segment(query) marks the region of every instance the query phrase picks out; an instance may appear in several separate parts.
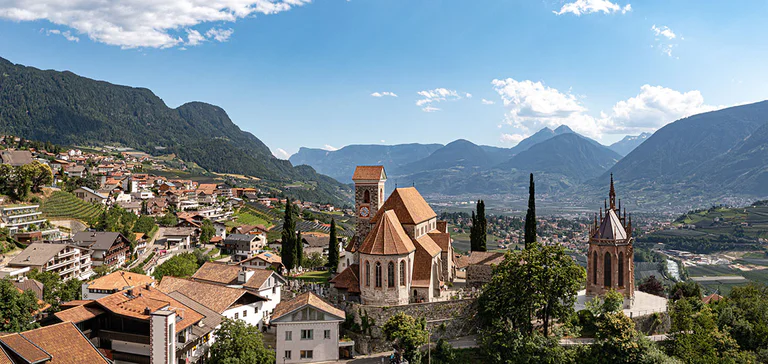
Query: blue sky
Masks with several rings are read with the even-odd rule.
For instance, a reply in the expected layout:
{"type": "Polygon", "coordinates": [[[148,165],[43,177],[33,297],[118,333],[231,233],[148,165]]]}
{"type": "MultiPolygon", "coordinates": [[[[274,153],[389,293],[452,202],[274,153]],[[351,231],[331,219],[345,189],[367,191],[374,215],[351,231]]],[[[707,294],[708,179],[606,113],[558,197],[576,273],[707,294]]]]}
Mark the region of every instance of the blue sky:
{"type": "Polygon", "coordinates": [[[86,77],[151,89],[173,108],[189,101],[203,101],[223,107],[235,123],[263,140],[278,157],[293,153],[300,147],[337,148],[348,144],[447,143],[460,137],[481,144],[510,146],[544,126],[565,125],[607,144],[631,134],[654,130],[681,117],[718,108],[767,99],[768,90],[766,2],[587,0],[546,1],[332,0],[217,0],[134,0],[122,2],[47,0],[0,0],[0,58],[44,69],[70,70],[86,77]]]}

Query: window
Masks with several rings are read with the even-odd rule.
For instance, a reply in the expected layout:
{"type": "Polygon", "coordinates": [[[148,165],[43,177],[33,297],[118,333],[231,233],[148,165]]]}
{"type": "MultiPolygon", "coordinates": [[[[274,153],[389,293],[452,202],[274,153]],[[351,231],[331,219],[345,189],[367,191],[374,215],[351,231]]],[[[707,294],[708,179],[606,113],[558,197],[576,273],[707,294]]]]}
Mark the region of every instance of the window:
{"type": "Polygon", "coordinates": [[[611,257],[610,253],[606,252],[604,258],[604,286],[607,287],[611,287],[611,257]]]}
{"type": "Polygon", "coordinates": [[[330,339],[331,337],[331,330],[324,330],[324,339],[330,339]]]}
{"type": "Polygon", "coordinates": [[[239,319],[239,313],[236,312],[234,315],[234,319],[236,320],[239,319]]]}
{"type": "Polygon", "coordinates": [[[370,192],[367,190],[365,190],[363,196],[363,202],[366,203],[370,203],[370,192]]]}
{"type": "Polygon", "coordinates": [[[285,341],[292,341],[292,331],[286,331],[285,334],[285,341]]]}
{"type": "Polygon", "coordinates": [[[247,316],[247,310],[243,310],[242,316],[245,317],[247,316]]]}
{"type": "Polygon", "coordinates": [[[406,262],[402,261],[400,263],[400,284],[401,286],[405,286],[405,263],[406,262]]]}
{"type": "Polygon", "coordinates": [[[383,287],[382,286],[382,268],[380,262],[377,262],[375,268],[375,283],[377,288],[383,287]]]}
{"type": "Polygon", "coordinates": [[[593,270],[592,268],[593,274],[593,281],[592,279],[593,284],[599,284],[597,283],[598,277],[597,279],[598,273],[597,274],[598,266],[598,255],[596,251],[594,252],[593,253],[593,270]]]}
{"type": "Polygon", "coordinates": [[[389,261],[388,266],[388,287],[394,287],[395,285],[395,272],[394,263],[389,261]]]}
{"type": "Polygon", "coordinates": [[[313,359],[313,351],[311,350],[301,350],[300,353],[300,359],[313,359]]]}
{"type": "Polygon", "coordinates": [[[309,330],[301,330],[301,339],[304,340],[312,340],[313,338],[313,330],[311,329],[307,329],[309,330]]]}
{"type": "Polygon", "coordinates": [[[618,258],[618,262],[617,267],[618,265],[618,278],[617,282],[619,287],[623,287],[624,285],[624,268],[623,259],[624,257],[623,252],[620,252],[618,258]]]}
{"type": "Polygon", "coordinates": [[[291,358],[291,351],[285,351],[284,354],[284,359],[286,359],[290,360],[291,358]]]}
{"type": "Polygon", "coordinates": [[[370,286],[370,263],[367,261],[366,260],[365,266],[365,270],[366,286],[370,286]]]}

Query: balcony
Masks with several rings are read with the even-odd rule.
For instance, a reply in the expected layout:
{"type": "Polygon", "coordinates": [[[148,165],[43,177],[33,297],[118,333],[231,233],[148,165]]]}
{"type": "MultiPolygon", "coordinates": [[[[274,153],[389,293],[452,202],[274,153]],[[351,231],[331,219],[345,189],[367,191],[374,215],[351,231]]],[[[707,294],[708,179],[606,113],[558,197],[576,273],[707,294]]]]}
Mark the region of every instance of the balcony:
{"type": "Polygon", "coordinates": [[[59,258],[64,258],[75,254],[79,250],[75,249],[71,249],[71,250],[63,252],[61,252],[56,256],[59,258]]]}
{"type": "Polygon", "coordinates": [[[68,260],[60,261],[58,262],[47,266],[45,270],[53,270],[60,267],[70,264],[73,264],[77,262],[77,259],[66,259],[68,260]]]}

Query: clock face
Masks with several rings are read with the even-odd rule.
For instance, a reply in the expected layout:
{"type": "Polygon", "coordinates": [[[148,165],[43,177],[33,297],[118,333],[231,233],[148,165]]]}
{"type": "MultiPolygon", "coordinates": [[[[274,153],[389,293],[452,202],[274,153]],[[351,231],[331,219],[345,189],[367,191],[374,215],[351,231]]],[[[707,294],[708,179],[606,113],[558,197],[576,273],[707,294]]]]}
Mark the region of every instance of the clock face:
{"type": "Polygon", "coordinates": [[[359,213],[361,217],[369,217],[370,213],[370,211],[368,207],[364,206],[360,208],[360,212],[359,213]]]}

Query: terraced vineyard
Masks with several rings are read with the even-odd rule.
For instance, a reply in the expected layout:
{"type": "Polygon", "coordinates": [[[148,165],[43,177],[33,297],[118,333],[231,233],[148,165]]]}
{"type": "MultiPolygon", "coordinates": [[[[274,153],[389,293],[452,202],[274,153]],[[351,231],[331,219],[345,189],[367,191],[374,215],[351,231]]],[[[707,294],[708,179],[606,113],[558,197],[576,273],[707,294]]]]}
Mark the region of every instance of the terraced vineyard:
{"type": "Polygon", "coordinates": [[[51,194],[51,196],[42,203],[40,209],[44,216],[48,218],[72,218],[81,220],[85,222],[90,222],[101,214],[102,208],[98,206],[79,199],[70,193],[62,191],[56,191],[51,194]]]}

